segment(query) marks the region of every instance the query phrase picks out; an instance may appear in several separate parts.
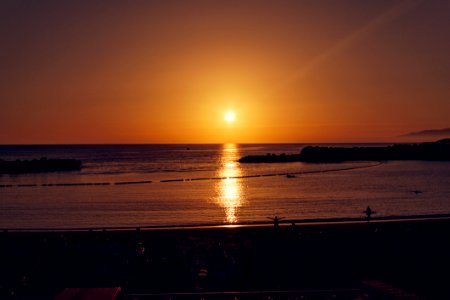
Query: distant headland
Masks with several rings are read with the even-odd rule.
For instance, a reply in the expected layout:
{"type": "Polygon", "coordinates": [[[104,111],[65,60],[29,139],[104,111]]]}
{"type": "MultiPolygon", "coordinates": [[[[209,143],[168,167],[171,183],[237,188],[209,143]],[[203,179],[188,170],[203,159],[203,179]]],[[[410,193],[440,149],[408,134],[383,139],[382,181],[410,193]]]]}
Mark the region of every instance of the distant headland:
{"type": "Polygon", "coordinates": [[[80,170],[82,166],[82,162],[80,160],[72,159],[48,159],[44,157],[40,159],[7,161],[0,158],[0,174],[13,174],[36,173],[54,172],[69,171],[75,171],[80,170]]]}
{"type": "Polygon", "coordinates": [[[411,160],[446,161],[450,160],[450,139],[445,139],[434,142],[429,142],[417,144],[394,144],[389,146],[377,147],[340,147],[308,146],[303,148],[299,154],[280,154],[278,155],[269,153],[265,155],[251,155],[240,158],[238,162],[245,163],[269,163],[292,162],[310,162],[314,163],[333,162],[356,161],[375,161],[398,160],[411,160]]]}
{"type": "Polygon", "coordinates": [[[440,129],[429,129],[415,132],[411,132],[400,136],[401,137],[425,137],[429,139],[440,138],[446,138],[450,136],[450,128],[444,128],[440,129]]]}

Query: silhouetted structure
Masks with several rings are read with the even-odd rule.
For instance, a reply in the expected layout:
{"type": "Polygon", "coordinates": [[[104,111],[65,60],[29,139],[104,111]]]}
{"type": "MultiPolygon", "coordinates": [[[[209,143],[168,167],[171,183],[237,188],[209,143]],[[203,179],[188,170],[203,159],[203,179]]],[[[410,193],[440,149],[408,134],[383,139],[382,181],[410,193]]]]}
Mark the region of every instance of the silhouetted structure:
{"type": "Polygon", "coordinates": [[[282,218],[283,220],[283,217],[279,218],[276,216],[274,218],[270,218],[269,216],[269,219],[273,220],[274,227],[277,228],[279,227],[279,222],[282,218]]]}
{"type": "MultiPolygon", "coordinates": [[[[264,226],[212,227],[168,229],[164,228],[148,230],[142,227],[140,232],[136,232],[134,227],[117,230],[94,228],[78,231],[18,231],[13,229],[0,233],[0,299],[53,299],[67,287],[84,287],[95,288],[120,287],[123,292],[121,299],[171,299],[183,300],[202,299],[232,299],[234,295],[241,300],[270,299],[400,299],[401,294],[389,296],[393,290],[380,283],[368,283],[366,278],[372,278],[420,295],[425,299],[450,299],[450,289],[446,273],[450,268],[450,241],[447,237],[450,227],[450,216],[428,219],[402,220],[395,218],[390,221],[376,223],[377,231],[363,222],[310,223],[306,226],[281,226],[274,230],[273,225],[264,226]],[[369,297],[357,298],[366,293],[369,297]]],[[[274,221],[282,218],[272,217],[274,221]]]]}
{"type": "Polygon", "coordinates": [[[370,206],[367,206],[366,210],[364,212],[366,215],[368,221],[370,221],[372,214],[373,214],[377,213],[371,209],[370,206]]]}

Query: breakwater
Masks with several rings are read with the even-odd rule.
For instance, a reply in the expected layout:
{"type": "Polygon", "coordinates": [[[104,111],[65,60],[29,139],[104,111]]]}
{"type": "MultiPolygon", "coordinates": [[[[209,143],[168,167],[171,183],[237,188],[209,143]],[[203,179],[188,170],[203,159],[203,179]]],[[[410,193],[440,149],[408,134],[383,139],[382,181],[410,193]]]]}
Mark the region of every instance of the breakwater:
{"type": "Polygon", "coordinates": [[[39,159],[27,160],[19,160],[9,161],[0,159],[0,174],[12,174],[35,173],[55,172],[70,171],[76,171],[81,170],[82,164],[81,160],[71,159],[50,159],[43,157],[39,159]]]}

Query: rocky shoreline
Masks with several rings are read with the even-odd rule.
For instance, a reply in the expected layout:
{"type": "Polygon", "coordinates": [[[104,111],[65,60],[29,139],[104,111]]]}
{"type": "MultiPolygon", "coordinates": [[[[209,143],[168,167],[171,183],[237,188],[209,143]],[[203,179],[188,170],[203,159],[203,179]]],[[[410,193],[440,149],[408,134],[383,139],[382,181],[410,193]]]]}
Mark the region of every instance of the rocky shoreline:
{"type": "Polygon", "coordinates": [[[269,153],[265,155],[252,155],[243,157],[239,159],[239,163],[269,163],[292,162],[299,162],[322,163],[333,162],[356,161],[376,161],[399,160],[418,160],[441,161],[450,161],[450,139],[445,139],[434,142],[430,142],[418,144],[398,144],[382,147],[340,147],[308,146],[303,148],[299,154],[273,154],[269,153]]]}

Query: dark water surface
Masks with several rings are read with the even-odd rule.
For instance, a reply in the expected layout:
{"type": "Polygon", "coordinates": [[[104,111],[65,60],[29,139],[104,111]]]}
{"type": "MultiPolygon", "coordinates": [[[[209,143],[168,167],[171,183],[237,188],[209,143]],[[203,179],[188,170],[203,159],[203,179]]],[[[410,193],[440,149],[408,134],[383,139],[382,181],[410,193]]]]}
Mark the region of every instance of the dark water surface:
{"type": "Polygon", "coordinates": [[[0,146],[0,159],[75,158],[83,161],[83,170],[75,172],[15,175],[0,175],[0,228],[79,227],[167,225],[194,224],[223,224],[265,221],[276,215],[290,219],[301,219],[347,217],[363,217],[362,211],[369,205],[377,212],[377,216],[387,216],[444,213],[450,213],[450,162],[397,161],[383,162],[354,162],[327,164],[290,163],[284,164],[238,164],[237,159],[245,155],[272,153],[298,153],[303,146],[282,144],[264,145],[84,145],[0,146]],[[295,174],[289,179],[285,174],[295,174]]]}

